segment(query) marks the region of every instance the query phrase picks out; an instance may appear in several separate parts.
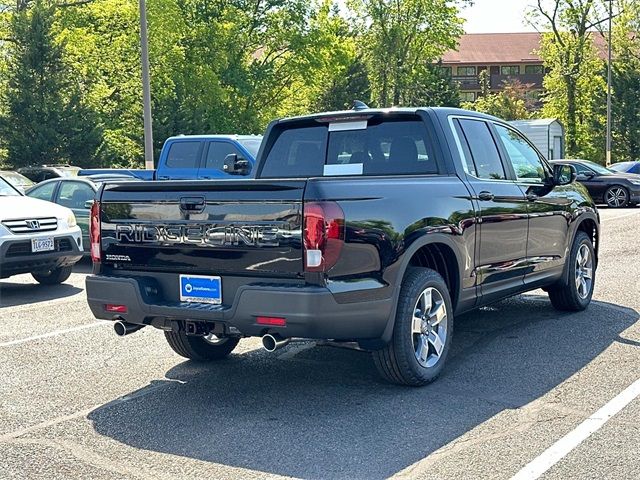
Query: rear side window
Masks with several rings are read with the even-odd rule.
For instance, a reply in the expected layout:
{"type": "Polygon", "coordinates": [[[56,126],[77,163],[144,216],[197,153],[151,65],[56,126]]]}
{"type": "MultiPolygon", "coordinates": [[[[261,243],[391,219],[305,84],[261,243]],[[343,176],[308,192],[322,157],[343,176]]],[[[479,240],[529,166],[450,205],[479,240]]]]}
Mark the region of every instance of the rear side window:
{"type": "Polygon", "coordinates": [[[59,182],[50,182],[43,185],[38,186],[33,189],[29,192],[28,196],[39,199],[48,201],[52,201],[54,191],[58,183],[59,182]]]}
{"type": "Polygon", "coordinates": [[[201,142],[186,141],[184,142],[174,142],[170,147],[167,157],[166,166],[169,168],[197,168],[199,163],[201,142]]]}
{"type": "Polygon", "coordinates": [[[327,176],[332,175],[363,175],[367,176],[415,174],[437,174],[438,170],[425,125],[421,120],[386,119],[382,122],[372,119],[367,122],[353,122],[359,126],[335,129],[325,125],[286,129],[279,136],[266,157],[261,175],[262,178],[327,176]]]}
{"type": "Polygon", "coordinates": [[[476,173],[477,178],[496,180],[494,179],[506,179],[504,168],[500,158],[498,149],[490,130],[486,122],[480,120],[460,119],[459,121],[464,137],[461,141],[466,141],[472,158],[476,173]]]}

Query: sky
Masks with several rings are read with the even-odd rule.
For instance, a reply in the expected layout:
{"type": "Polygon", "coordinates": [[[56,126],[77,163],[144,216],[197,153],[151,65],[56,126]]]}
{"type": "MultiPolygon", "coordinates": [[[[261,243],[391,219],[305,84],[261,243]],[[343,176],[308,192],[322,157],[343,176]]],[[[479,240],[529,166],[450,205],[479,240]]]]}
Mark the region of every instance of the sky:
{"type": "Polygon", "coordinates": [[[466,33],[497,33],[514,32],[535,31],[531,26],[524,23],[524,13],[527,7],[534,4],[536,0],[474,0],[474,6],[464,9],[461,16],[467,20],[464,27],[466,33]]]}

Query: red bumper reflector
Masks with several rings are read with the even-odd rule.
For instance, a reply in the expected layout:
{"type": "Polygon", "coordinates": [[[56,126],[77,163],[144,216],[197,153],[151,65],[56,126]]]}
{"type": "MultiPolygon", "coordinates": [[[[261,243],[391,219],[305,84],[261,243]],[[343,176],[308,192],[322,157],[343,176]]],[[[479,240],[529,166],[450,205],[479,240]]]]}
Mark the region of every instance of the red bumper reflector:
{"type": "Polygon", "coordinates": [[[286,320],[285,318],[275,317],[270,317],[258,316],[256,322],[261,325],[278,326],[286,326],[286,320]]]}
{"type": "Polygon", "coordinates": [[[105,310],[109,312],[120,313],[127,313],[127,307],[128,306],[124,305],[107,304],[106,306],[105,304],[105,310]]]}

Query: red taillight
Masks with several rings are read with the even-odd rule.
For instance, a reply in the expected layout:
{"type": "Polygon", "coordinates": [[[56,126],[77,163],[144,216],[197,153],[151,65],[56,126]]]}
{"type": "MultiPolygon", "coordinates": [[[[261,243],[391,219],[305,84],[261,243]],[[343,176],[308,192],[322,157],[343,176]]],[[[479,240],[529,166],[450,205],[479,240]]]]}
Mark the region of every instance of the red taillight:
{"type": "Polygon", "coordinates": [[[345,228],[344,213],[338,204],[334,202],[310,202],[304,204],[304,263],[305,271],[312,272],[326,272],[335,265],[339,257],[345,239],[345,228]]]}
{"type": "Polygon", "coordinates": [[[285,318],[277,317],[272,317],[258,316],[256,319],[256,323],[261,325],[278,326],[286,326],[286,320],[285,318]]]}
{"type": "Polygon", "coordinates": [[[108,312],[121,313],[127,313],[128,310],[126,305],[106,304],[104,309],[108,312]]]}
{"type": "Polygon", "coordinates": [[[100,221],[100,203],[96,201],[91,207],[90,220],[90,249],[92,261],[98,264],[101,260],[101,235],[100,230],[101,226],[100,221]]]}

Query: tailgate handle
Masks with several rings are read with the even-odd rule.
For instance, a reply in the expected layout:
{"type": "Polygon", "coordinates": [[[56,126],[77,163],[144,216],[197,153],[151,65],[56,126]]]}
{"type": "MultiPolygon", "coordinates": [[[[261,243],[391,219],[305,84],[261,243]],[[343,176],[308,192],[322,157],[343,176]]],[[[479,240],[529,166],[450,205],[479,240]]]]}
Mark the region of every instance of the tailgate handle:
{"type": "Polygon", "coordinates": [[[182,197],[180,200],[180,209],[183,211],[193,213],[200,213],[205,210],[206,202],[204,197],[182,197]]]}

